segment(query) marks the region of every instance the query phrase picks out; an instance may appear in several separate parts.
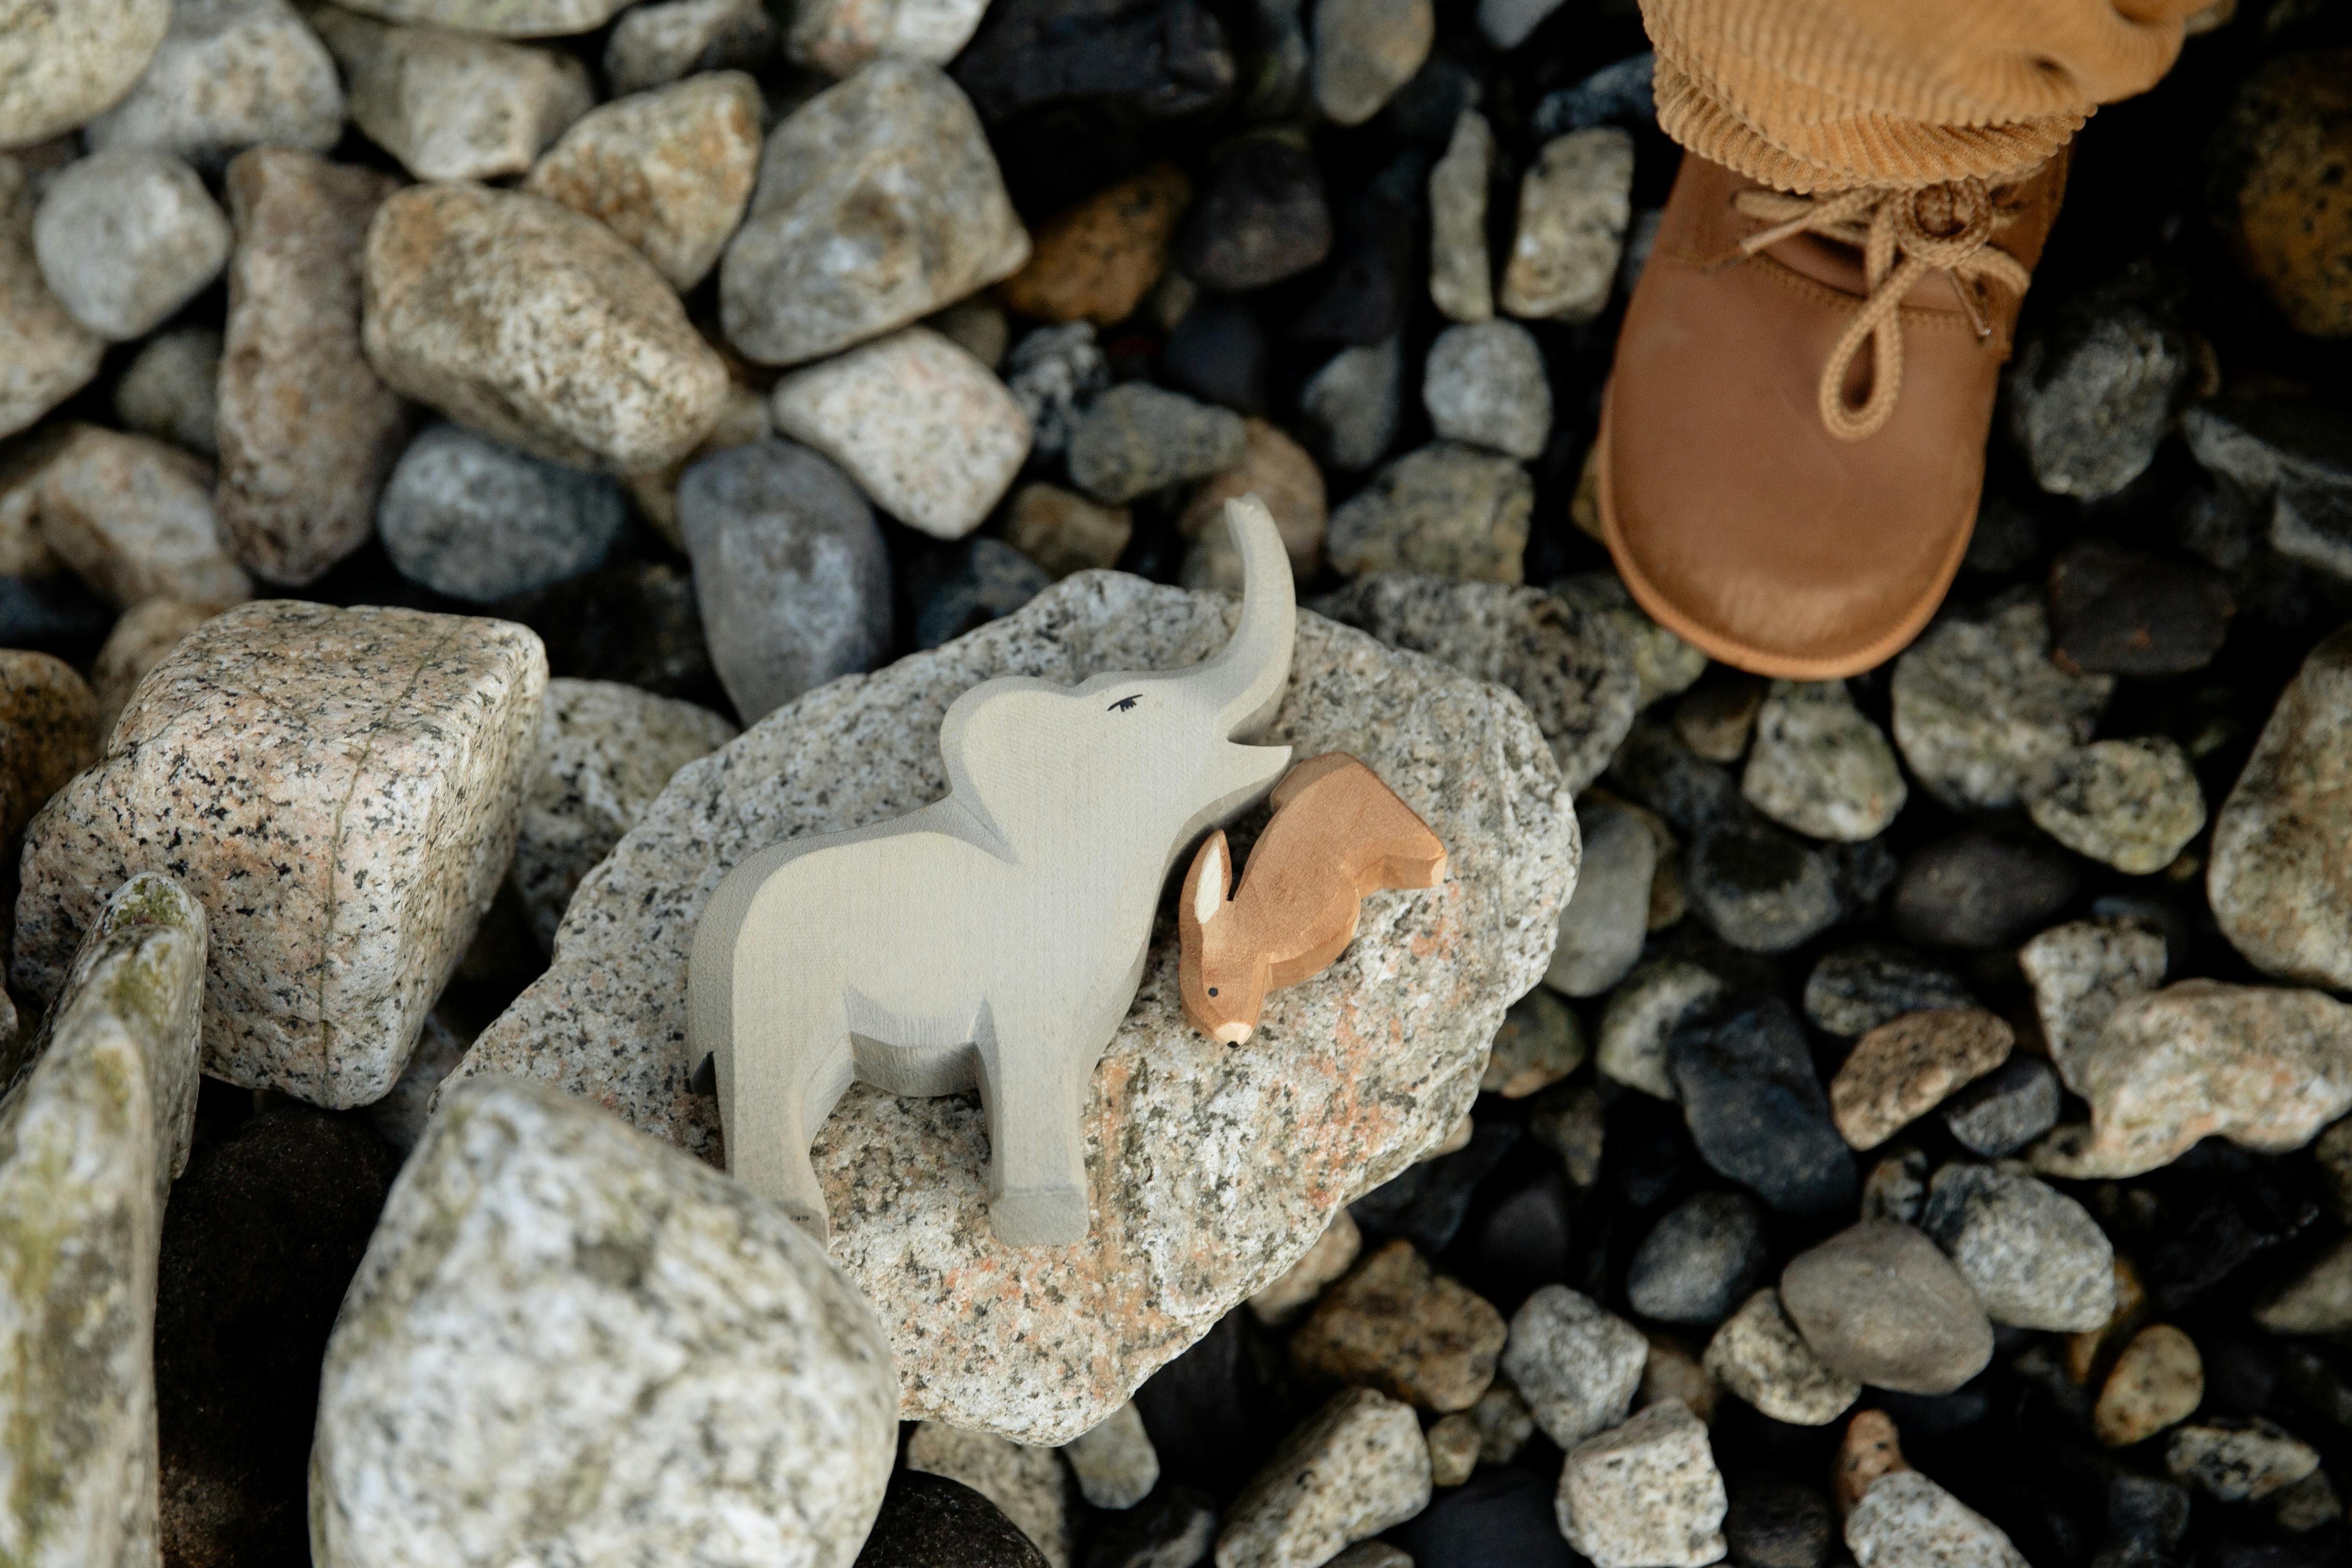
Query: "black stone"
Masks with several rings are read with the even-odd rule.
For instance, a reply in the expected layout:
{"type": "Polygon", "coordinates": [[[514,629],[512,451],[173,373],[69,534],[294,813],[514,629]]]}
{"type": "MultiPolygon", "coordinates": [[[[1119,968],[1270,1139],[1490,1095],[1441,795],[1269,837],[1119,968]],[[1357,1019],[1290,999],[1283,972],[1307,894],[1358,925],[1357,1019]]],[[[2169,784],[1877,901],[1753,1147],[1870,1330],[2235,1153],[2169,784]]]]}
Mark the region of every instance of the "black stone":
{"type": "Polygon", "coordinates": [[[1344,208],[1334,259],[1286,331],[1296,341],[1357,346],[1377,344],[1402,330],[1410,303],[1426,288],[1426,268],[1420,262],[1418,206],[1376,186],[1358,194],[1344,208]]]}
{"type": "Polygon", "coordinates": [[[891,1479],[878,1516],[855,1563],[855,1568],[1046,1568],[1044,1554],[991,1502],[974,1489],[940,1476],[900,1468],[891,1479]]]}
{"type": "Polygon", "coordinates": [[[1013,613],[1052,584],[1052,576],[1027,557],[1000,540],[980,535],[964,541],[950,557],[945,575],[917,586],[920,598],[915,624],[916,645],[922,648],[937,647],[999,617],[1013,613]]]}
{"type": "Polygon", "coordinates": [[[2097,1568],[2172,1568],[2179,1560],[2191,1513],[2190,1497],[2184,1489],[2162,1479],[2118,1470],[2110,1477],[2106,1489],[2105,1532],[2095,1562],[2097,1568]]]}
{"type": "Polygon", "coordinates": [[[1834,1126],[1827,1099],[1812,1064],[1801,1024],[1785,1001],[1772,997],[1729,1006],[1677,1028],[1669,1042],[1669,1063],[1693,1140],[1709,1168],[1753,1191],[1777,1211],[1812,1218],[1851,1213],[1856,1201],[1857,1178],[1852,1153],[1834,1126]]]}
{"type": "Polygon", "coordinates": [[[1277,137],[1251,137],[1229,148],[1213,163],[1180,239],[1179,258],[1183,272],[1202,288],[1223,292],[1243,292],[1297,276],[1321,263],[1333,247],[1332,225],[1319,171],[1312,154],[1277,137]]]}
{"type": "Polygon", "coordinates": [[[2204,668],[2222,647],[2235,606],[2226,584],[2207,570],[2195,570],[2092,538],[2070,546],[2052,565],[2049,602],[2054,638],[2053,658],[2075,670],[2139,676],[2175,675],[2204,668]]]}
{"type": "Polygon", "coordinates": [[[1084,1568],[1167,1568],[1167,1564],[1205,1563],[1215,1534],[1217,1512],[1213,1498],[1195,1488],[1161,1488],[1132,1509],[1108,1514],[1083,1560],[1084,1568]]]}
{"type": "Polygon", "coordinates": [[[1634,1210],[1647,1210],[1664,1200],[1682,1181],[1688,1164],[1689,1137],[1678,1107],[1634,1091],[1625,1091],[1610,1103],[1606,1114],[1602,1182],[1622,1205],[1634,1210]]]}
{"type": "Polygon", "coordinates": [[[1829,1501],[1816,1489],[1775,1475],[1739,1478],[1730,1488],[1729,1506],[1723,1525],[1731,1562],[1740,1568],[1822,1568],[1828,1558],[1834,1526],[1829,1501]]]}
{"type": "Polygon", "coordinates": [[[164,1215],[156,1309],[155,1360],[163,1557],[176,1568],[300,1568],[308,1563],[307,1475],[321,1360],[337,1311],[379,1215],[397,1163],[377,1135],[360,1119],[288,1102],[253,1116],[195,1156],[173,1190],[164,1215]]]}
{"type": "Polygon", "coordinates": [[[1965,984],[1947,968],[1918,954],[1881,943],[1864,943],[1824,954],[1809,976],[1803,996],[1805,1015],[1816,1026],[1831,1035],[1853,1037],[1912,1011],[1974,1005],[1975,998],[1965,984]]]}
{"type": "Polygon", "coordinates": [[[2077,893],[2081,882],[2075,864],[2064,852],[2039,843],[2019,843],[1979,830],[1970,830],[1924,847],[1907,858],[1894,900],[1895,933],[1904,940],[1927,946],[1981,949],[2009,946],[2053,922],[2077,893]]]}
{"type": "Polygon", "coordinates": [[[1211,10],[1194,0],[996,0],[950,70],[984,121],[993,123],[1030,110],[1075,102],[1107,103],[1146,120],[1161,120],[1196,114],[1223,103],[1234,87],[1236,67],[1223,27],[1211,10]]]}
{"type": "Polygon", "coordinates": [[[1436,52],[1381,109],[1379,122],[1393,143],[1417,145],[1442,153],[1450,141],[1460,113],[1478,107],[1485,94],[1479,72],[1464,63],[1436,52]]]}
{"type": "Polygon", "coordinates": [[[1563,1539],[1555,1510],[1555,1483],[1516,1467],[1483,1467],[1462,1487],[1437,1491],[1426,1510],[1390,1532],[1388,1538],[1411,1557],[1416,1568],[1574,1568],[1583,1563],[1563,1539]]]}
{"type": "Polygon", "coordinates": [[[1145,1381],[1133,1398],[1161,1462],[1163,1478],[1171,1484],[1192,1484],[1226,1497],[1255,1473],[1275,1445],[1307,1411],[1281,1387],[1283,1356],[1243,1307],[1226,1314],[1206,1335],[1145,1381]]]}
{"type": "Polygon", "coordinates": [[[1242,299],[1204,294],[1184,315],[1167,340],[1161,353],[1161,378],[1170,387],[1247,415],[1264,416],[1270,406],[1273,366],[1272,346],[1254,308],[1242,299]]]}
{"type": "Polygon", "coordinates": [[[2281,1347],[2279,1364],[2279,1384],[2297,1405],[2340,1426],[2352,1428],[2352,1377],[2308,1343],[2290,1343],[2281,1347]]]}
{"type": "Polygon", "coordinates": [[[1727,1317],[1763,1282],[1770,1263],[1765,1215],[1754,1201],[1742,1194],[1717,1191],[1695,1194],[1662,1217],[1639,1245],[1629,1266],[1626,1283],[1627,1300],[1640,1315],[1669,1323],[1713,1326],[1727,1317]]]}
{"type": "Polygon", "coordinates": [[[114,620],[114,611],[77,579],[62,573],[47,577],[0,576],[0,647],[53,652],[91,652],[104,640],[114,620]]]}
{"type": "Polygon", "coordinates": [[[1692,837],[1717,821],[1743,816],[1747,811],[1737,784],[1726,769],[1706,762],[1690,752],[1662,720],[1643,719],[1636,723],[1612,758],[1609,771],[1610,782],[1627,795],[1654,810],[1680,833],[1692,837]]]}
{"type": "MultiPolygon", "coordinates": [[[[2307,1162],[2254,1155],[2210,1138],[2144,1182],[2157,1195],[2156,1208],[2133,1227],[2143,1232],[2132,1248],[2151,1299],[2160,1311],[2175,1312],[2224,1284],[2251,1264],[2306,1232],[2320,1217],[2321,1202],[2307,1162]]],[[[2200,1336],[2200,1348],[2207,1351],[2209,1394],[2215,1386],[2214,1354],[2209,1342],[2200,1336]]]]}
{"type": "Polygon", "coordinates": [[[1385,1236],[1408,1237],[1424,1254],[1433,1257],[1444,1251],[1461,1230],[1477,1188],[1517,1142],[1524,1131],[1516,1123],[1495,1119],[1475,1121],[1468,1145],[1450,1154],[1420,1163],[1351,1205],[1354,1218],[1385,1236]]]}
{"type": "Polygon", "coordinates": [[[2043,545],[2042,523],[2032,511],[2005,497],[1988,494],[1981,502],[1962,566],[1969,572],[2004,576],[2022,570],[2042,555],[2043,545]]]}
{"type": "Polygon", "coordinates": [[[1536,137],[1546,140],[1580,130],[1610,124],[1633,129],[1655,124],[1656,114],[1653,87],[1655,55],[1647,52],[1622,59],[1599,70],[1572,86],[1549,94],[1538,105],[1531,121],[1536,137]]]}
{"type": "Polygon", "coordinates": [[[1472,1224],[1475,1282],[1481,1294],[1498,1304],[1516,1302],[1544,1284],[1568,1279],[1573,1262],[1571,1215],[1577,1200],[1575,1191],[1563,1173],[1556,1168],[1544,1171],[1504,1196],[1472,1224]]]}
{"type": "Polygon", "coordinates": [[[1873,1388],[1867,1401],[1886,1412],[1905,1436],[1918,1439],[1933,1439],[1949,1436],[1979,1425],[1990,1415],[1992,1406],[1991,1379],[1984,1373],[1957,1390],[1938,1396],[1873,1388]]]}
{"type": "Polygon", "coordinates": [[[1822,848],[1752,813],[1705,826],[1690,844],[1684,858],[1683,880],[1693,908],[1726,942],[1750,952],[1781,952],[1801,945],[1835,924],[1846,905],[1836,859],[1822,848]]]}
{"type": "Polygon", "coordinates": [[[537,631],[546,646],[551,676],[609,680],[731,711],[709,659],[690,573],[671,563],[638,562],[606,568],[501,604],[496,613],[537,631]]]}

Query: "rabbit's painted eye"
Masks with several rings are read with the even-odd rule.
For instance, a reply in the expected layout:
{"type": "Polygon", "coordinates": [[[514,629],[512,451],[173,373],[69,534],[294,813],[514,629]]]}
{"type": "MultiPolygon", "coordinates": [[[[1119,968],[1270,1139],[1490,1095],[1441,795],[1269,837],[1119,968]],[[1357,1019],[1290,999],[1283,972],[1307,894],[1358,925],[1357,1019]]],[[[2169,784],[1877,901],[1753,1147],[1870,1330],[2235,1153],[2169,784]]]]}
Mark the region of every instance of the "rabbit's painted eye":
{"type": "Polygon", "coordinates": [[[1218,989],[1214,986],[1208,988],[1207,994],[1213,997],[1218,995],[1218,989]]]}

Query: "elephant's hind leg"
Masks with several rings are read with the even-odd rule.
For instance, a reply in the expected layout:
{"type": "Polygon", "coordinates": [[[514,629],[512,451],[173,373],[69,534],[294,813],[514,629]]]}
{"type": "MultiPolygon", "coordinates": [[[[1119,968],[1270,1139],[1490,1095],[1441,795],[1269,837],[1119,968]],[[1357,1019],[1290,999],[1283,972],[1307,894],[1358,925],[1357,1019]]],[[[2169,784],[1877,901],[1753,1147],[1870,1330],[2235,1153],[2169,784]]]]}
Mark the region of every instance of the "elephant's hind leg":
{"type": "Polygon", "coordinates": [[[750,1190],[776,1203],[822,1241],[830,1236],[824,1201],[808,1152],[814,1138],[854,1078],[851,1041],[839,1001],[803,1016],[777,1016],[739,1023],[732,1052],[720,1052],[719,1089],[730,1173],[750,1190]]]}
{"type": "Polygon", "coordinates": [[[982,1091],[992,1151],[989,1176],[991,1226],[1000,1240],[1015,1247],[1065,1246],[1084,1240],[1089,1228],[1089,1210],[1082,1123],[1088,1098],[1093,1060],[1070,1050],[1061,1030],[1042,1029],[1013,1016],[998,1021],[1006,1035],[980,1042],[982,1091]]]}

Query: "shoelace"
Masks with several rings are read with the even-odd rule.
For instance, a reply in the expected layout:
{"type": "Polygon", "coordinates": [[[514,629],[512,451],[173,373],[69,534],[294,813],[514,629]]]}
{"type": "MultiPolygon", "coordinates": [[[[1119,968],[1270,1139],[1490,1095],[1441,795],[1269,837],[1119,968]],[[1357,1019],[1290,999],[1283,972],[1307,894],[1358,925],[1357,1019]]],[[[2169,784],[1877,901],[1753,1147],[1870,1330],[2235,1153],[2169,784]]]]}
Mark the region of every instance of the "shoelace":
{"type": "Polygon", "coordinates": [[[1992,332],[1976,290],[1986,284],[1998,284],[2021,295],[2031,283],[2028,268],[1990,242],[2017,217],[2017,208],[2000,206],[1984,181],[1973,178],[1911,191],[1869,186],[1838,194],[1809,196],[1768,190],[1742,191],[1734,200],[1738,211],[1769,225],[1743,239],[1736,260],[1751,258],[1781,240],[1807,231],[1861,250],[1864,262],[1867,296],[1830,354],[1817,388],[1817,407],[1824,426],[1838,439],[1859,442],[1881,429],[1891,416],[1901,388],[1904,346],[1899,307],[1911,289],[1931,271],[1944,272],[1980,338],[1992,332]],[[1869,395],[1859,407],[1847,403],[1843,388],[1850,366],[1866,343],[1874,350],[1874,372],[1869,395]]]}

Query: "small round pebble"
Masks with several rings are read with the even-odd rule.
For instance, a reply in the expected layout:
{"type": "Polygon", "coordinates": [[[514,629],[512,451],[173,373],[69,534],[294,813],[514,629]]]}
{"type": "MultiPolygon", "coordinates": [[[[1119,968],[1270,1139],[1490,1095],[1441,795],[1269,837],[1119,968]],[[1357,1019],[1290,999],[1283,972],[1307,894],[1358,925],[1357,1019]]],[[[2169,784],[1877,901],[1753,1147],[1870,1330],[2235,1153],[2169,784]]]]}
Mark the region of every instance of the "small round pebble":
{"type": "Polygon", "coordinates": [[[2030,797],[2029,811],[2035,824],[2069,848],[2130,875],[2148,875],[2170,864],[2203,827],[2207,818],[2206,805],[2190,761],[2175,741],[2160,736],[2143,739],[2099,741],[2062,760],[2050,784],[2030,797]]]}
{"type": "Polygon", "coordinates": [[[1386,455],[1394,438],[1402,414],[1402,363],[1399,340],[1392,336],[1377,344],[1342,349],[1310,377],[1299,394],[1302,431],[1319,457],[1333,468],[1350,473],[1370,468],[1386,455]]]}
{"type": "Polygon", "coordinates": [[[625,528],[627,509],[618,485],[611,478],[541,460],[457,426],[442,423],[419,434],[396,464],[378,506],[378,527],[387,552],[401,574],[440,593],[476,603],[488,603],[577,576],[601,564],[625,528]]]}
{"type": "Polygon", "coordinates": [[[1007,391],[1030,422],[1033,432],[1032,454],[1040,458],[1065,453],[1081,416],[1110,385],[1108,366],[1091,323],[1076,321],[1031,331],[1012,345],[1002,365],[1007,391]]]}
{"type": "Polygon", "coordinates": [[[1799,947],[1834,926],[1845,910],[1835,864],[1822,850],[1762,820],[1722,820],[1705,826],[1684,857],[1683,876],[1694,909],[1726,942],[1747,952],[1774,953],[1799,947]]]}
{"type": "Polygon", "coordinates": [[[1712,1325],[1719,1322],[1751,1291],[1769,1268],[1769,1251],[1763,1210],[1752,1200],[1740,1194],[1718,1191],[1696,1193],[1664,1215],[1640,1243],[1627,1268],[1627,1301],[1643,1317],[1674,1323],[1712,1325]]]}
{"type": "Polygon", "coordinates": [[[173,443],[206,458],[218,457],[216,392],[223,342],[219,331],[205,326],[188,326],[158,334],[142,346],[114,385],[113,403],[117,416],[127,428],[173,443]]]}
{"type": "Polygon", "coordinates": [[[1050,484],[1031,483],[1015,491],[1006,511],[1004,540],[1056,579],[1082,570],[1111,568],[1126,549],[1133,534],[1133,516],[1125,507],[1108,507],[1075,492],[1050,484]]]}
{"type": "Polygon", "coordinates": [[[1950,971],[1917,954],[1875,942],[1832,951],[1819,961],[1807,979],[1802,1004],[1809,1020],[1830,1035],[1857,1037],[1907,1013],[1934,1009],[1969,1007],[1975,1001],[1967,986],[1950,971]]]}
{"type": "Polygon", "coordinates": [[[1982,829],[1970,829],[1916,849],[1905,859],[1893,902],[1896,935],[1924,946],[1988,949],[2006,946],[2048,922],[2072,901],[2081,883],[2076,861],[2044,844],[2019,843],[1982,829]]]}
{"type": "Polygon", "coordinates": [[[1514,584],[1521,581],[1534,495],[1533,481],[1517,462],[1491,452],[1441,440],[1390,464],[1330,516],[1327,548],[1332,565],[1349,574],[1396,571],[1514,584]]]}
{"type": "Polygon", "coordinates": [[[1726,992],[1723,981],[1704,967],[1684,960],[1660,959],[1640,966],[1610,994],[1600,1027],[1595,1063],[1602,1076],[1661,1100],[1675,1100],[1680,1097],[1669,1068],[1669,1044],[1675,1029],[1710,1007],[1726,992]]]}
{"type": "Polygon", "coordinates": [[[1419,70],[1429,54],[1435,29],[1433,0],[1325,0],[1315,8],[1313,90],[1317,105],[1336,125],[1353,126],[1367,121],[1419,70]]]}
{"type": "Polygon", "coordinates": [[[1158,1483],[1162,1467],[1138,1408],[1130,1402],[1120,1405],[1112,1415],[1061,1448],[1087,1501],[1096,1508],[1113,1510],[1129,1509],[1148,1496],[1158,1483]]]}
{"type": "Polygon", "coordinates": [[[1784,1001],[1773,996],[1704,1016],[1676,1028],[1669,1041],[1670,1067],[1694,1143],[1708,1167],[1748,1188],[1779,1212],[1804,1217],[1824,1217],[1850,1211],[1857,1188],[1853,1156],[1836,1128],[1801,1025],[1784,1001]]]}
{"type": "Polygon", "coordinates": [[[1545,977],[1546,985],[1570,997],[1590,997],[1609,993],[1640,958],[1645,937],[1657,852],[1655,837],[1632,810],[1604,804],[1587,803],[1579,810],[1583,848],[1576,886],[1560,913],[1558,938],[1545,977]]]}
{"type": "Polygon", "coordinates": [[[1780,1286],[1782,1303],[1813,1350],[1829,1368],[1869,1384],[1905,1393],[1943,1394],[1957,1389],[1986,1367],[1994,1348],[1990,1324],[1966,1279],[1928,1237],[1907,1225],[1867,1219],[1793,1258],[1783,1270],[1780,1286]]]}
{"type": "Polygon", "coordinates": [[[1629,1411],[1647,1359],[1648,1343],[1640,1331],[1566,1285],[1553,1284],[1536,1290],[1513,1317],[1500,1366],[1546,1435],[1563,1449],[1623,1421],[1629,1411]]]}
{"type": "Polygon", "coordinates": [[[1571,1074],[1585,1059],[1586,1043],[1574,1014],[1558,999],[1538,987],[1510,1006],[1494,1039],[1480,1090],[1517,1100],[1537,1093],[1571,1074]]]}
{"type": "Polygon", "coordinates": [[[2203,1400],[2205,1383],[2202,1358],[2189,1335],[2169,1324],[2157,1323],[2143,1329],[2126,1345],[2102,1387],[2093,1413],[2093,1429],[2100,1442],[2111,1447],[2130,1447],[2188,1418],[2203,1400]]]}
{"type": "Polygon", "coordinates": [[[1542,454],[1552,424],[1552,402],[1543,358],[1532,333],[1514,321],[1492,320],[1449,327],[1432,343],[1424,371],[1422,395],[1436,434],[1443,438],[1486,447],[1526,461],[1542,454]]]}
{"type": "Polygon", "coordinates": [[[44,279],[68,314],[86,330],[115,342],[141,337],[175,312],[218,276],[227,260],[234,236],[229,221],[194,171],[178,158],[148,148],[124,147],[91,154],[67,167],[46,190],[33,221],[33,246],[44,279]]]}
{"type": "Polygon", "coordinates": [[[2048,1062],[2033,1056],[2013,1055],[1997,1069],[1958,1091],[1943,1104],[1942,1120],[1958,1143],[1979,1156],[1994,1160],[2012,1154],[2056,1125],[2060,1111],[2060,1087],[2057,1075],[2048,1062]]]}
{"type": "Polygon", "coordinates": [[[1812,837],[1850,843],[1874,838],[1891,824],[1907,798],[1907,789],[1887,737],[1855,708],[1843,682],[1801,683],[1776,680],[1756,718],[1755,740],[1740,783],[1745,799],[1778,823],[1812,837]]]}
{"type": "Polygon", "coordinates": [[[1874,1148],[1944,1100],[1953,1090],[1995,1069],[2009,1055],[2014,1043],[2013,1030],[1997,1016],[1978,1008],[1941,1008],[1903,1015],[1865,1033],[1830,1082],[1830,1098],[1840,1131],[1857,1151],[1874,1148]]]}
{"type": "Polygon", "coordinates": [[[1476,1467],[1482,1446],[1482,1434],[1476,1419],[1470,1412],[1457,1412],[1442,1417],[1428,1427],[1423,1435],[1429,1449],[1433,1484],[1439,1487],[1455,1487],[1467,1480],[1476,1467]]]}

